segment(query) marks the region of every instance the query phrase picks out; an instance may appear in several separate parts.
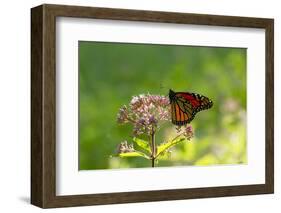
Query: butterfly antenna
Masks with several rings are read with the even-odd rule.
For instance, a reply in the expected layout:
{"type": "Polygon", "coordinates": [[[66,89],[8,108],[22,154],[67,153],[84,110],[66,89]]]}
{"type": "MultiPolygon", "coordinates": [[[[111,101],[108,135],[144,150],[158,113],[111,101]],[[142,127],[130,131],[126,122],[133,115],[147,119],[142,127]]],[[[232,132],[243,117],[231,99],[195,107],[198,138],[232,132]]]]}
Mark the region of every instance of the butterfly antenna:
{"type": "Polygon", "coordinates": [[[167,90],[168,88],[164,85],[161,83],[160,84],[160,89],[162,90],[163,89],[167,90]]]}
{"type": "Polygon", "coordinates": [[[164,85],[161,83],[160,82],[159,89],[161,92],[162,93],[166,94],[168,90],[168,88],[164,85]]]}

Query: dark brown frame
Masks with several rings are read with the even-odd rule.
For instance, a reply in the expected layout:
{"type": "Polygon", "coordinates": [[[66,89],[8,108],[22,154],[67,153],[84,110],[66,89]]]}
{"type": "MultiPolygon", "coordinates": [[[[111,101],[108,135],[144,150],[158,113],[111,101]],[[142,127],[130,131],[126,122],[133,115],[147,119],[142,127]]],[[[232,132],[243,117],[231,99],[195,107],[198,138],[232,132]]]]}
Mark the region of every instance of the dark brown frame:
{"type": "Polygon", "coordinates": [[[118,9],[55,5],[42,5],[31,9],[31,203],[37,206],[44,208],[74,206],[106,204],[140,202],[212,197],[246,195],[274,193],[274,20],[272,19],[241,17],[193,14],[162,12],[118,9]],[[266,147],[265,151],[266,157],[266,170],[265,184],[200,188],[130,192],[80,195],[56,196],[56,154],[55,150],[56,142],[56,92],[56,68],[55,70],[56,59],[55,55],[56,49],[56,43],[55,39],[56,31],[56,17],[70,17],[136,21],[204,25],[255,28],[260,28],[265,29],[266,35],[266,119],[266,138],[265,136],[266,147]]]}

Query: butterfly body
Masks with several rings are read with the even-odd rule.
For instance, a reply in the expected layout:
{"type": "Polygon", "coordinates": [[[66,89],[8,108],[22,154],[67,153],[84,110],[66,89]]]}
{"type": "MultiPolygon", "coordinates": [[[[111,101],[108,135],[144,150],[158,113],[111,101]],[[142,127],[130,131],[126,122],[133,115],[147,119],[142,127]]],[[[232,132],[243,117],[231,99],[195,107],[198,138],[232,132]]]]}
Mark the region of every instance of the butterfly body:
{"type": "Polygon", "coordinates": [[[194,93],[184,92],[174,92],[174,91],[170,89],[169,94],[170,103],[171,107],[171,111],[172,123],[178,126],[181,126],[191,122],[194,118],[196,114],[200,111],[211,108],[213,106],[213,102],[208,98],[202,95],[194,93]]]}

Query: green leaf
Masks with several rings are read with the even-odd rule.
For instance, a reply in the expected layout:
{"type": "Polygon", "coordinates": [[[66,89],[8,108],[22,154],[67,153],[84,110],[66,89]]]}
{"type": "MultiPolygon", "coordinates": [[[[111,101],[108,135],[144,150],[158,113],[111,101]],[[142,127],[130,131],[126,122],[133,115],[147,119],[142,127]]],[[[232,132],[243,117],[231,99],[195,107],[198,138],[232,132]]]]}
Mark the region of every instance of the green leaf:
{"type": "Polygon", "coordinates": [[[150,153],[151,153],[151,148],[150,150],[149,142],[146,141],[135,137],[134,136],[133,140],[138,146],[147,151],[150,153]]]}
{"type": "Polygon", "coordinates": [[[137,151],[132,151],[134,152],[130,152],[117,154],[117,156],[122,157],[142,157],[148,159],[150,159],[147,155],[141,152],[137,151]]]}
{"type": "Polygon", "coordinates": [[[157,148],[157,153],[156,157],[157,157],[162,154],[166,151],[173,146],[174,146],[185,140],[185,138],[179,138],[172,140],[167,142],[167,143],[160,144],[157,148]]]}

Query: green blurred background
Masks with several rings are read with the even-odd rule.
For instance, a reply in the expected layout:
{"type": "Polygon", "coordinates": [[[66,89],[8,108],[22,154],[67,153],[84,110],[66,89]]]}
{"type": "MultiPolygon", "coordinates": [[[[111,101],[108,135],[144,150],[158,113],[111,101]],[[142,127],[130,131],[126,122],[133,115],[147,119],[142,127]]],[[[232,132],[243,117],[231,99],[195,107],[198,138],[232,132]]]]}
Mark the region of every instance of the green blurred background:
{"type": "MultiPolygon", "coordinates": [[[[163,158],[158,162],[157,166],[202,165],[233,164],[247,163],[246,146],[246,49],[238,48],[195,47],[189,46],[112,43],[79,41],[79,92],[80,96],[79,157],[79,170],[150,167],[151,161],[140,158],[118,158],[109,156],[116,152],[117,145],[122,141],[132,142],[132,126],[117,124],[116,119],[119,108],[125,104],[128,105],[132,97],[141,94],[154,94],[167,95],[170,88],[177,91],[195,92],[209,97],[214,103],[213,108],[198,113],[191,124],[195,135],[191,141],[182,143],[173,148],[171,155],[163,158]]],[[[156,136],[156,143],[161,143],[172,135],[175,129],[172,124],[168,123],[156,136]]]]}

